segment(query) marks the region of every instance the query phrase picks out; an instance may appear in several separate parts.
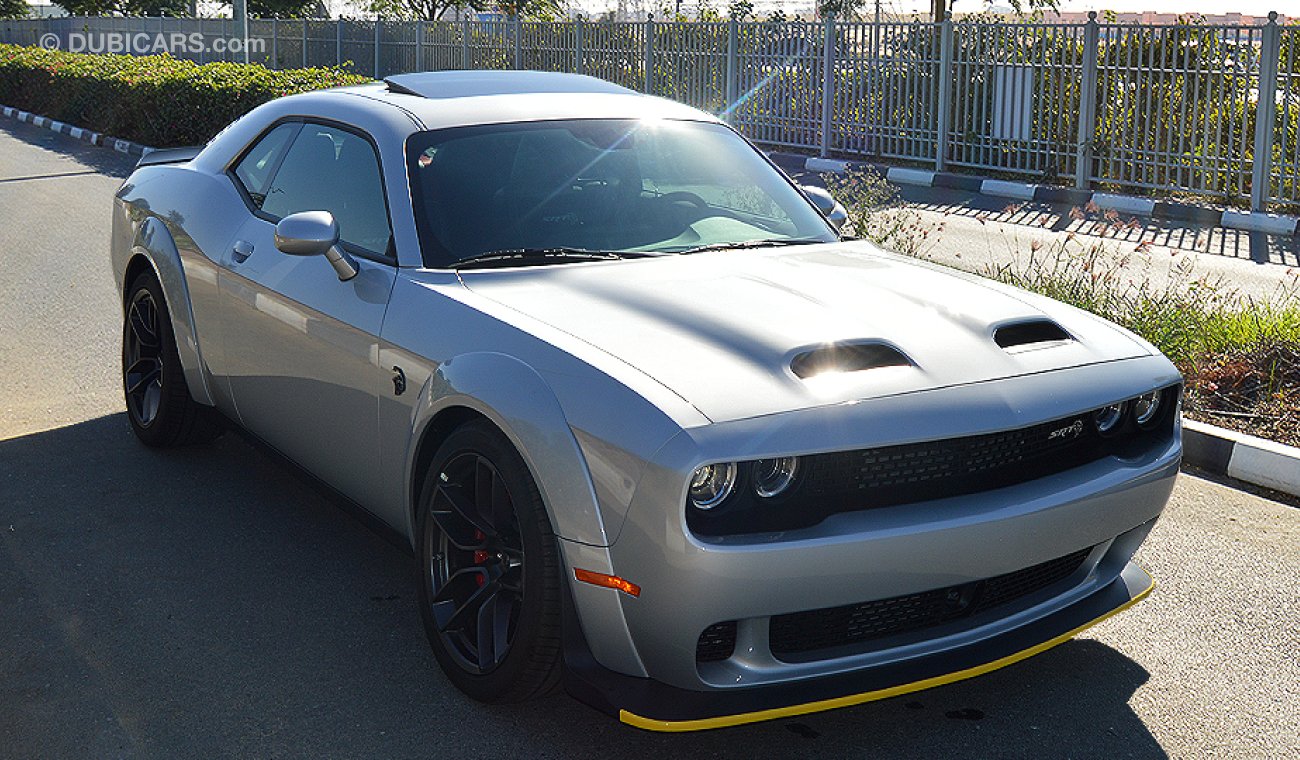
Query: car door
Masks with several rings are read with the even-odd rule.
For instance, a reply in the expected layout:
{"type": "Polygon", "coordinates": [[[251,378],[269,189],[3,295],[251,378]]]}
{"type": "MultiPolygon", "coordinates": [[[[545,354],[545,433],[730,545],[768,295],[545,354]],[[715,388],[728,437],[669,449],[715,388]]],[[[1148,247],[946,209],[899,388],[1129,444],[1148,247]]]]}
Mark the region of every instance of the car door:
{"type": "Polygon", "coordinates": [[[362,504],[374,504],[383,492],[378,483],[378,391],[391,383],[377,365],[379,335],[395,277],[390,224],[377,151],[364,133],[339,125],[304,121],[284,123],[269,130],[263,140],[279,140],[290,130],[287,151],[260,151],[257,144],[232,168],[232,178],[245,193],[250,207],[219,276],[226,365],[232,399],[242,425],[326,482],[362,504]],[[275,248],[275,223],[290,213],[329,210],[339,226],[341,246],[356,259],[360,273],[349,281],[341,281],[323,256],[290,256],[275,248]]]}

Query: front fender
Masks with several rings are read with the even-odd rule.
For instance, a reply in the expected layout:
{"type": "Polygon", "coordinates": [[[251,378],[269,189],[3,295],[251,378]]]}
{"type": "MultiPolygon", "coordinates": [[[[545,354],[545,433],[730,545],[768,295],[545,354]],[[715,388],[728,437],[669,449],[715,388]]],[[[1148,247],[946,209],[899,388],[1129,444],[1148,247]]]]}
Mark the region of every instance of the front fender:
{"type": "MultiPolygon", "coordinates": [[[[580,624],[598,662],[625,674],[644,676],[644,667],[629,637],[618,591],[571,583],[570,569],[579,567],[603,573],[613,573],[608,545],[611,541],[597,499],[587,461],[555,393],[542,375],[522,360],[497,352],[470,352],[443,362],[424,378],[412,418],[411,442],[405,464],[406,483],[413,483],[422,458],[415,444],[441,413],[458,408],[468,408],[491,420],[510,440],[521,455],[541,493],[552,526],[557,536],[580,624]]],[[[419,366],[406,357],[407,366],[419,366]]],[[[414,524],[408,533],[414,538],[414,524]]]]}
{"type": "MultiPolygon", "coordinates": [[[[189,291],[178,249],[167,226],[156,216],[147,216],[136,228],[131,245],[132,258],[144,256],[161,284],[173,330],[177,351],[191,396],[196,402],[210,406],[215,404],[209,386],[208,374],[197,336],[189,291]]],[[[120,281],[119,286],[124,290],[128,283],[120,281]]]]}
{"type": "MultiPolygon", "coordinates": [[[[501,353],[482,352],[459,355],[439,365],[424,383],[414,422],[413,440],[419,440],[422,433],[440,412],[455,407],[465,407],[484,415],[502,430],[523,457],[543,497],[553,529],[560,538],[593,546],[607,546],[609,541],[598,505],[587,463],[556,396],[544,379],[531,367],[516,358],[501,353]]],[[[407,482],[413,482],[417,454],[413,445],[407,457],[407,482]]]]}

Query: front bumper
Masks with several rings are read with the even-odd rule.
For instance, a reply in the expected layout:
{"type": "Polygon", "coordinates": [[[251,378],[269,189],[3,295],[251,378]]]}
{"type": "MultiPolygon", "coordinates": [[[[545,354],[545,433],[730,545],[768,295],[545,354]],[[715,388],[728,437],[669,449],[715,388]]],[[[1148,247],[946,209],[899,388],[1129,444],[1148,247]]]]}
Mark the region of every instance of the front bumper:
{"type": "MultiPolygon", "coordinates": [[[[641,586],[638,599],[600,589],[579,587],[577,594],[615,596],[623,623],[643,670],[637,673],[601,656],[607,640],[591,641],[598,660],[618,671],[648,677],[685,690],[716,692],[771,686],[879,667],[996,634],[1063,606],[1118,577],[1168,500],[1177,474],[1181,450],[1176,437],[1136,462],[1109,458],[1047,478],[979,494],[838,515],[816,527],[782,534],[704,541],[663,522],[631,518],[618,543],[609,549],[612,572],[641,586]],[[1015,608],[990,611],[957,631],[937,631],[917,642],[815,658],[780,658],[769,647],[769,623],[774,617],[887,599],[968,584],[1023,570],[1092,547],[1085,564],[1065,582],[1015,608]],[[702,631],[725,621],[737,621],[735,654],[721,662],[697,662],[696,649],[702,631]]],[[[584,616],[584,628],[593,639],[599,635],[584,616]]]]}
{"type": "Polygon", "coordinates": [[[984,433],[987,425],[1023,426],[1061,417],[1063,398],[1073,398],[1080,409],[1091,409],[1133,394],[1135,371],[1149,388],[1177,382],[1177,375],[1161,357],[1139,360],[789,414],[776,418],[712,425],[676,437],[662,448],[643,475],[616,541],[606,548],[565,543],[566,564],[624,577],[642,588],[638,598],[584,584],[570,584],[573,606],[570,626],[583,640],[567,654],[570,690],[584,700],[642,727],[684,730],[730,725],[869,701],[977,675],[1048,648],[1134,601],[1149,590],[1150,578],[1129,563],[1169,499],[1182,457],[1179,425],[1141,454],[1107,457],[1051,475],[983,492],[833,515],[810,529],[705,538],[690,532],[682,511],[685,483],[694,467],[705,461],[763,458],[793,451],[842,450],[896,442],[900,430],[917,440],[984,433]],[[776,647],[775,622],[810,613],[962,587],[1026,570],[1082,552],[1087,555],[1075,572],[1001,606],[981,610],[962,620],[871,640],[803,650],[776,647]],[[696,656],[702,631],[735,621],[735,648],[721,660],[696,656]]]}
{"type": "MultiPolygon", "coordinates": [[[[1025,625],[975,643],[871,669],[756,689],[701,692],[676,688],[654,680],[619,675],[598,665],[577,633],[566,646],[566,689],[574,696],[628,724],[647,730],[677,732],[720,728],[835,709],[893,697],[978,676],[1015,663],[1061,644],[1093,625],[1139,602],[1155,587],[1149,575],[1129,562],[1117,577],[1077,601],[1025,625]]],[[[576,620],[569,620],[568,630],[574,631],[576,620]]]]}

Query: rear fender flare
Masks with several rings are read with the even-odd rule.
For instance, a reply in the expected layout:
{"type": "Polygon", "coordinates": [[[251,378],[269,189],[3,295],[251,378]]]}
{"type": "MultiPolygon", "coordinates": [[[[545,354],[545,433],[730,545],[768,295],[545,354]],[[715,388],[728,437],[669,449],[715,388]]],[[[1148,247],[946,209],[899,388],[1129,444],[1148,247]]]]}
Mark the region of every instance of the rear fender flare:
{"type": "MultiPolygon", "coordinates": [[[[208,374],[197,337],[189,293],[179,252],[170,232],[160,219],[150,216],[137,226],[132,245],[132,260],[143,257],[162,286],[179,358],[191,396],[196,402],[210,406],[215,405],[209,386],[208,374]]],[[[124,292],[130,283],[122,282],[124,292]]]]}

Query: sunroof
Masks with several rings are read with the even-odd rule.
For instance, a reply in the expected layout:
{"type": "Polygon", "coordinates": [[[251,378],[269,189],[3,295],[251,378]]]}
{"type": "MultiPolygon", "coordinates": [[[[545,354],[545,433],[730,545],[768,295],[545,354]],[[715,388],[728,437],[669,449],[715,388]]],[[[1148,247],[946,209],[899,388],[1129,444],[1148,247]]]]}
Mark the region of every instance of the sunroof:
{"type": "Polygon", "coordinates": [[[452,98],[525,93],[587,93],[628,94],[634,91],[603,80],[583,75],[549,72],[527,71],[443,71],[393,75],[384,80],[391,91],[431,98],[452,98]]]}

